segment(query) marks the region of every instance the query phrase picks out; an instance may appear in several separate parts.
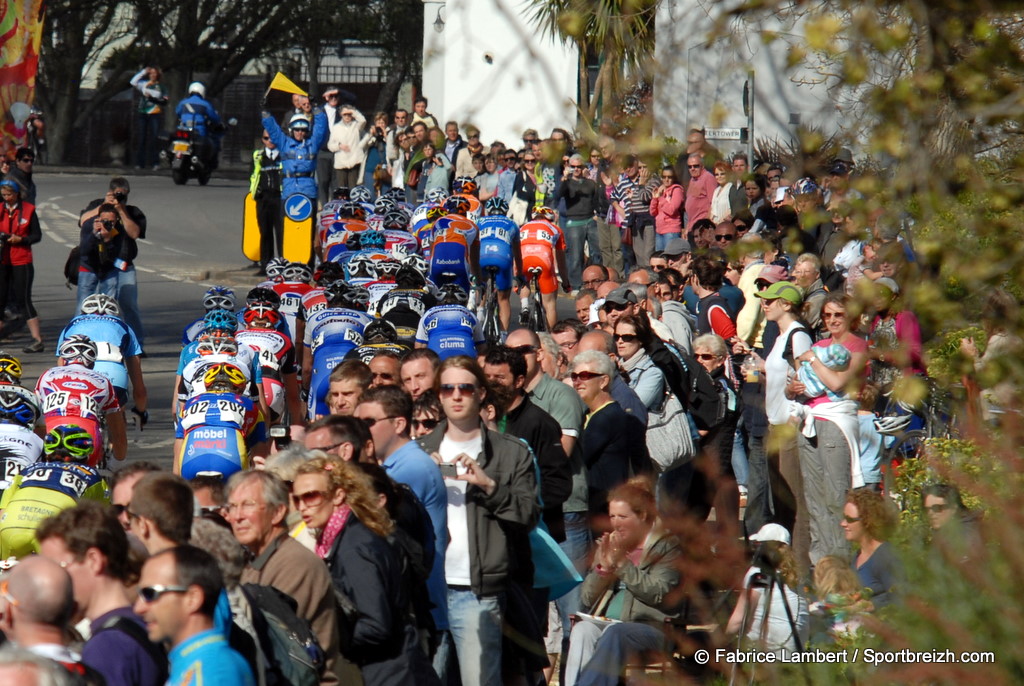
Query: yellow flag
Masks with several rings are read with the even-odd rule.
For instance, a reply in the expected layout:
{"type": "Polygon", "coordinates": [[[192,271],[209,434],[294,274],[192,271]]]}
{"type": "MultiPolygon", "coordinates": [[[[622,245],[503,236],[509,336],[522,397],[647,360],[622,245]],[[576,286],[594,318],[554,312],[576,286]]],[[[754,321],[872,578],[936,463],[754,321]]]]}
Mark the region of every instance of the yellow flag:
{"type": "Polygon", "coordinates": [[[279,90],[300,95],[308,95],[308,94],[282,73],[278,72],[270,84],[269,89],[279,90]]]}

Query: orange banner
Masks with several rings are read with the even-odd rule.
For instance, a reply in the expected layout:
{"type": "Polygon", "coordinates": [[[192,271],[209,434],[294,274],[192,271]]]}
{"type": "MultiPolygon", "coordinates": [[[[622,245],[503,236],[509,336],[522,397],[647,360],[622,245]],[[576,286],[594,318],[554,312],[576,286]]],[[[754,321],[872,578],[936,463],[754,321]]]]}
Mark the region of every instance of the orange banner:
{"type": "Polygon", "coordinates": [[[16,148],[26,143],[26,122],[33,101],[45,7],[45,0],[0,0],[0,154],[11,156],[16,148]]]}

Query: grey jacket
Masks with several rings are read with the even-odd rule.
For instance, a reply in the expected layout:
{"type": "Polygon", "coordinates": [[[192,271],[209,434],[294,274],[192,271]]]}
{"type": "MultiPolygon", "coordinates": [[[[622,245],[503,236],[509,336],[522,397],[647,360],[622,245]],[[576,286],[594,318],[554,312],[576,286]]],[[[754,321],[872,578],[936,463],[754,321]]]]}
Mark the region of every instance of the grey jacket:
{"type": "MultiPolygon", "coordinates": [[[[490,595],[505,591],[511,573],[526,566],[532,569],[531,560],[513,559],[509,552],[514,546],[517,556],[522,556],[522,543],[539,520],[540,514],[536,476],[533,460],[527,447],[515,437],[493,432],[482,426],[483,448],[476,460],[488,476],[498,484],[490,497],[478,486],[468,485],[466,494],[471,576],[471,589],[478,595],[490,595]]],[[[418,440],[421,448],[429,454],[438,451],[447,428],[447,422],[443,421],[434,431],[418,440]]]]}

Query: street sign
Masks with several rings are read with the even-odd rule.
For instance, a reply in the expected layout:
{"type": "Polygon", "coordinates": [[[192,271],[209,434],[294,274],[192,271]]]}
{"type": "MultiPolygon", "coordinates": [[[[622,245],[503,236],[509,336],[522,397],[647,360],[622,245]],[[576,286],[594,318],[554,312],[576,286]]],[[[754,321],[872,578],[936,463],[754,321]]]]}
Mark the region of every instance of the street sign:
{"type": "Polygon", "coordinates": [[[743,128],[705,128],[704,133],[705,139],[714,140],[741,140],[743,128]]]}
{"type": "Polygon", "coordinates": [[[284,211],[286,216],[296,222],[301,222],[311,218],[313,211],[313,204],[309,198],[299,194],[293,194],[286,199],[284,203],[284,211]]]}

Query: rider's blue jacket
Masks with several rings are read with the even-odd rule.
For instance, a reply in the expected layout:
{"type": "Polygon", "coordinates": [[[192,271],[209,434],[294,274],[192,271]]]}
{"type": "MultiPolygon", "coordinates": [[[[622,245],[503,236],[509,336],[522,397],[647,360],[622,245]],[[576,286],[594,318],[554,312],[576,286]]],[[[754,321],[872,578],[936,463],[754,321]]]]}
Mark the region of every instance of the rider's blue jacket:
{"type": "Polygon", "coordinates": [[[301,142],[283,132],[276,120],[267,111],[263,112],[262,122],[272,141],[280,151],[283,180],[283,197],[286,198],[294,194],[300,194],[315,201],[318,195],[315,177],[318,152],[329,134],[327,117],[321,108],[315,108],[311,135],[301,142]]]}

